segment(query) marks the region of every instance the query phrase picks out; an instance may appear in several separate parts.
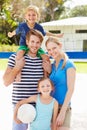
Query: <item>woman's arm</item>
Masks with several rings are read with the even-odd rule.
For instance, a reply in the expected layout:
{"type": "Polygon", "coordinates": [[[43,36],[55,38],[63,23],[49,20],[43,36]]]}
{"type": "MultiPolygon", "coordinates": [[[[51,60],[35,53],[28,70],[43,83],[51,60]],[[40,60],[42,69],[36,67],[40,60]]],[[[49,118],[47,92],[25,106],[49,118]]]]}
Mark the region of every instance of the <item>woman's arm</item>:
{"type": "Polygon", "coordinates": [[[24,58],[19,59],[21,60],[16,60],[16,64],[15,67],[11,68],[12,67],[7,67],[7,68],[3,76],[4,85],[7,86],[11,84],[11,82],[12,84],[16,76],[21,70],[23,67],[25,63],[25,62],[24,58]]]}
{"type": "Polygon", "coordinates": [[[68,107],[70,101],[73,93],[74,92],[75,82],[76,76],[76,72],[75,68],[69,68],[67,71],[67,83],[68,89],[66,94],[65,99],[59,114],[57,118],[57,123],[60,127],[63,123],[65,118],[66,111],[68,107]]]}
{"type": "Polygon", "coordinates": [[[55,100],[53,113],[52,122],[52,130],[57,130],[56,119],[57,119],[58,111],[58,102],[55,100]]]}

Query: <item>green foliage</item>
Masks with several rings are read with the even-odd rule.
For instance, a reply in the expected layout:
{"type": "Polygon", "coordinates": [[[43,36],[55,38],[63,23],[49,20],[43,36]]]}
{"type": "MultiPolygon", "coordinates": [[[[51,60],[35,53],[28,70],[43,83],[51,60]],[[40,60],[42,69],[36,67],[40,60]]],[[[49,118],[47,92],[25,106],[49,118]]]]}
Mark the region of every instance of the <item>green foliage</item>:
{"type": "Polygon", "coordinates": [[[46,20],[45,18],[46,22],[49,15],[50,20],[48,21],[52,20],[55,20],[59,19],[59,18],[61,14],[65,9],[64,3],[68,0],[54,0],[56,1],[52,0],[47,0],[45,3],[46,9],[45,7],[46,16],[46,20]]]}
{"type": "Polygon", "coordinates": [[[0,34],[0,43],[5,44],[6,44],[10,43],[10,39],[9,41],[8,36],[7,38],[5,34],[0,34]]]}
{"type": "Polygon", "coordinates": [[[77,73],[87,73],[87,62],[75,62],[76,69],[77,73]]]}
{"type": "Polygon", "coordinates": [[[14,44],[10,45],[6,44],[0,44],[0,52],[16,52],[18,48],[19,47],[14,44]]]}
{"type": "Polygon", "coordinates": [[[87,16],[87,5],[80,5],[82,6],[78,6],[72,9],[69,14],[70,17],[74,17],[83,16],[87,16]]]}
{"type": "MultiPolygon", "coordinates": [[[[76,69],[77,73],[87,73],[87,62],[75,62],[76,69]]],[[[8,59],[0,59],[0,62],[3,64],[0,64],[0,70],[5,70],[6,68],[8,59]]]]}

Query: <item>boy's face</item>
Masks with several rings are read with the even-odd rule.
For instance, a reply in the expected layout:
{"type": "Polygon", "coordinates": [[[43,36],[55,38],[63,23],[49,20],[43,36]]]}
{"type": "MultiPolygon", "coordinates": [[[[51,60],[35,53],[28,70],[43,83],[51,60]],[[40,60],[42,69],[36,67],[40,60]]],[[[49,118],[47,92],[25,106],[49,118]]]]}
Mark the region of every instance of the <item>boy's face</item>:
{"type": "Polygon", "coordinates": [[[37,20],[38,18],[37,13],[32,10],[29,10],[25,15],[25,19],[29,22],[27,23],[34,24],[37,20]]]}
{"type": "Polygon", "coordinates": [[[29,48],[29,53],[34,54],[36,55],[38,50],[41,46],[41,43],[40,38],[34,35],[32,35],[31,34],[30,39],[31,40],[27,41],[26,42],[29,48]]]}

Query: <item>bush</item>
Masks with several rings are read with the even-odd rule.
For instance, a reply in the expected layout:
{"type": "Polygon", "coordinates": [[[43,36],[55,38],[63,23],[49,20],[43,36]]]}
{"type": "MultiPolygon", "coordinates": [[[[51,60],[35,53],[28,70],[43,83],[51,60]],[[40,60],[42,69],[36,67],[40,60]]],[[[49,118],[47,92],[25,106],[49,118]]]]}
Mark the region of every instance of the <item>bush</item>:
{"type": "Polygon", "coordinates": [[[11,45],[7,44],[0,44],[0,52],[16,52],[19,46],[18,46],[14,44],[11,45]]]}

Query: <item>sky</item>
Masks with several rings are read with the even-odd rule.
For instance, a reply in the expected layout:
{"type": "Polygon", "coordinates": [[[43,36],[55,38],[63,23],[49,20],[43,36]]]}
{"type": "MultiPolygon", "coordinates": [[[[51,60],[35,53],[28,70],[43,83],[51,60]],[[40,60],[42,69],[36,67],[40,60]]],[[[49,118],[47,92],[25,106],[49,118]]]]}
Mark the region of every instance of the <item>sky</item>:
{"type": "Polygon", "coordinates": [[[70,0],[72,1],[68,1],[66,4],[66,6],[70,7],[71,8],[72,8],[79,5],[87,5],[87,0],[70,0]]]}

